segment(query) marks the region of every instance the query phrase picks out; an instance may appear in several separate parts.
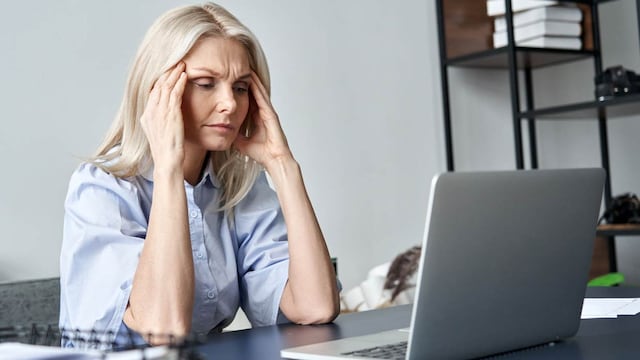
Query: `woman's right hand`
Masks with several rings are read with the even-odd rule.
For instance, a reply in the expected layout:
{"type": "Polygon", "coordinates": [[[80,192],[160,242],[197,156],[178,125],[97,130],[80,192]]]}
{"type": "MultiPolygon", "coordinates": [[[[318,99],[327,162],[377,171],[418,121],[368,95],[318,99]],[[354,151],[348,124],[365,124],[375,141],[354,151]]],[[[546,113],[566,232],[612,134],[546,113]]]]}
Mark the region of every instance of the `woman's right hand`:
{"type": "MultiPolygon", "coordinates": [[[[153,182],[153,199],[149,213],[147,230],[142,250],[139,257],[128,303],[123,320],[128,327],[140,333],[174,334],[179,337],[188,334],[191,328],[193,306],[194,280],[193,254],[190,240],[187,207],[186,193],[184,185],[183,164],[185,155],[184,144],[184,126],[181,105],[187,77],[184,63],[180,62],[160,76],[154,85],[140,120],[144,133],[148,140],[154,163],[153,182]]],[[[167,337],[145,339],[155,345],[165,343],[167,337]]]]}
{"type": "Polygon", "coordinates": [[[184,62],[179,62],[176,66],[168,70],[156,81],[151,91],[143,114],[140,120],[143,130],[148,140],[154,163],[154,171],[166,171],[171,173],[177,170],[181,172],[184,159],[184,127],[181,107],[187,76],[185,72],[185,66],[184,62]]]}

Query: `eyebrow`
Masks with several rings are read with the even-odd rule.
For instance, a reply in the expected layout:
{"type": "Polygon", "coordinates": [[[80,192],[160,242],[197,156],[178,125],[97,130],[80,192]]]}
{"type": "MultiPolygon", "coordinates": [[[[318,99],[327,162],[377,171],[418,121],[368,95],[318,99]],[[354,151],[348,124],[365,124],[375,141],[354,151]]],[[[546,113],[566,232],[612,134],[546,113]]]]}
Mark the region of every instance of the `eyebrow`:
{"type": "MultiPolygon", "coordinates": [[[[212,69],[205,67],[194,67],[196,68],[192,68],[192,70],[197,71],[203,71],[208,73],[215,77],[221,77],[221,74],[212,70],[212,69]]],[[[240,75],[235,81],[247,80],[251,77],[251,73],[240,75]]]]}

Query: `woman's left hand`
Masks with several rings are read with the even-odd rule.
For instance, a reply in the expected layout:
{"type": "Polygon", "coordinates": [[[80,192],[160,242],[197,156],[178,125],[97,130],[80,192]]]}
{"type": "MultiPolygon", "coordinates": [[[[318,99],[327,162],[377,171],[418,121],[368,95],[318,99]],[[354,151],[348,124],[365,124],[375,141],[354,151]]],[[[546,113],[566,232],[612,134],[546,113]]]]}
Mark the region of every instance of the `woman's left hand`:
{"type": "Polygon", "coordinates": [[[289,257],[288,280],[282,293],[280,308],[286,317],[293,322],[304,324],[326,323],[331,321],[338,315],[340,304],[336,281],[336,276],[330,261],[329,254],[325,241],[305,188],[300,168],[293,157],[276,113],[271,104],[267,91],[256,74],[252,72],[250,89],[252,97],[249,113],[248,121],[252,121],[254,128],[250,138],[239,134],[233,144],[236,148],[262,165],[270,175],[282,210],[287,230],[289,257]]]}
{"type": "Polygon", "coordinates": [[[248,121],[252,121],[253,129],[251,136],[247,137],[243,134],[238,134],[234,144],[235,148],[243,154],[247,155],[259,163],[268,170],[271,164],[284,159],[289,159],[293,158],[287,142],[286,137],[281,127],[278,116],[271,103],[266,89],[254,71],[251,75],[250,95],[252,98],[249,112],[248,121]]]}

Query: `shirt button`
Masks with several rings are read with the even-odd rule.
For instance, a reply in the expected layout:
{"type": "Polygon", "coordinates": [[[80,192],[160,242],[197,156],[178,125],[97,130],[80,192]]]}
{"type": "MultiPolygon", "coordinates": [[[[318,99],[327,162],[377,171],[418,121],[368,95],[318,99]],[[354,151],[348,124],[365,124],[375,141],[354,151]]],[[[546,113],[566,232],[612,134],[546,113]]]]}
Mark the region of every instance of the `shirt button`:
{"type": "Polygon", "coordinates": [[[198,212],[194,210],[190,212],[190,214],[192,218],[196,218],[198,216],[198,212]]]}
{"type": "Polygon", "coordinates": [[[215,294],[214,290],[210,290],[207,292],[207,296],[210,300],[211,299],[215,298],[215,294]]]}
{"type": "Polygon", "coordinates": [[[199,251],[196,255],[197,255],[197,258],[202,259],[204,257],[203,253],[199,251]]]}

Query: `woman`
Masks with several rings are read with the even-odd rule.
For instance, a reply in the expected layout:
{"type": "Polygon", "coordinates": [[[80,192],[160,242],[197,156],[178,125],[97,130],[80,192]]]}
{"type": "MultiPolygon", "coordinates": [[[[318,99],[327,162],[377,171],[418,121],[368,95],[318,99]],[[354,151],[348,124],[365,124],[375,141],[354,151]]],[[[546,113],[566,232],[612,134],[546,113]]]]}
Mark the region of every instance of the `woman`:
{"type": "MultiPolygon", "coordinates": [[[[149,29],[138,52],[128,80],[122,104],[112,126],[96,155],[72,174],[65,206],[64,235],[61,256],[61,306],[60,325],[65,329],[96,329],[99,333],[170,334],[177,337],[193,333],[201,334],[220,330],[231,322],[240,304],[253,326],[274,324],[283,317],[295,323],[306,324],[331,322],[339,311],[338,288],[324,239],[307,195],[299,167],[290,150],[269,97],[269,76],[265,57],[255,36],[230,13],[216,4],[180,7],[163,15],[149,29]],[[272,191],[261,168],[269,174],[276,192],[272,191]]],[[[157,336],[145,339],[153,344],[167,341],[157,336]]],[[[81,345],[69,338],[65,346],[81,345]]]]}

